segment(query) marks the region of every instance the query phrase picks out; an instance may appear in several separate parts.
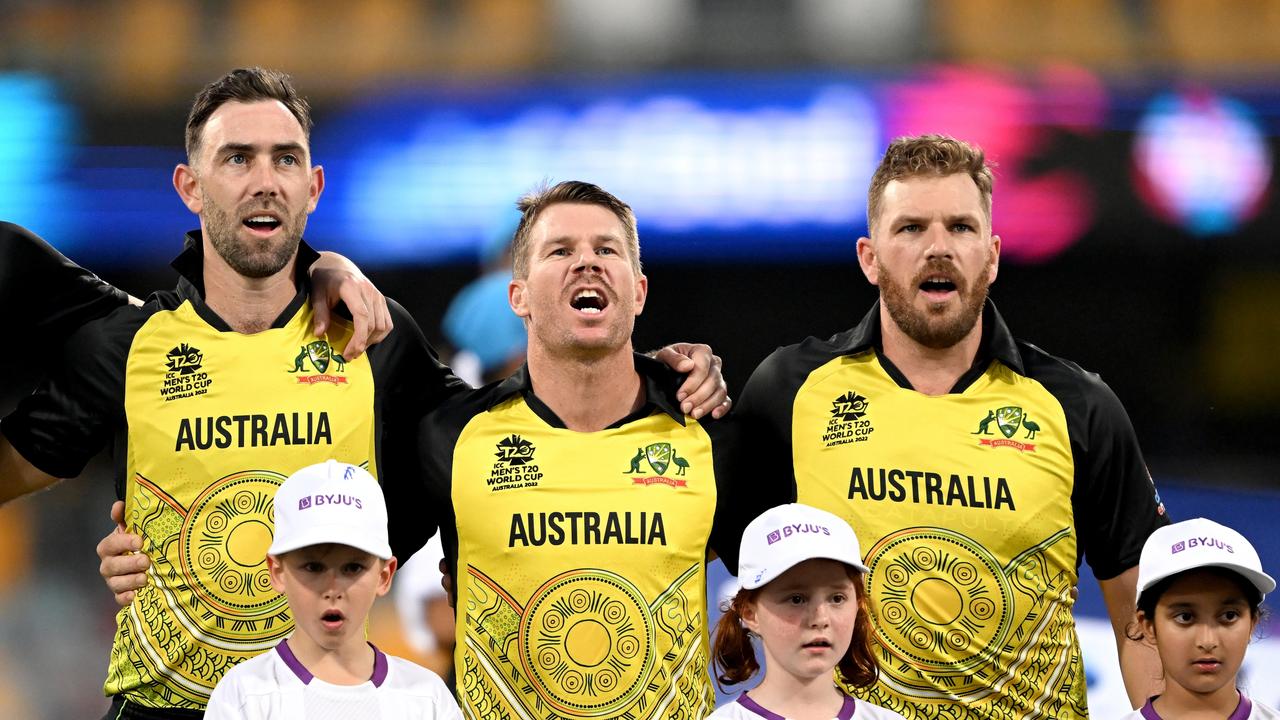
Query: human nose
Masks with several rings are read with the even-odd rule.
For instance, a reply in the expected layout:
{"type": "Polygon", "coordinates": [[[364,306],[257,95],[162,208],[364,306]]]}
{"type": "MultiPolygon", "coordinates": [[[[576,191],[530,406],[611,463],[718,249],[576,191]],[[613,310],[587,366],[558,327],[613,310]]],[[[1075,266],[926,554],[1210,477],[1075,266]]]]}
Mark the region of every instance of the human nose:
{"type": "Polygon", "coordinates": [[[932,258],[942,257],[943,258],[952,258],[954,250],[953,239],[950,233],[946,229],[936,225],[931,225],[928,231],[928,240],[927,257],[932,258]]]}
{"type": "Polygon", "coordinates": [[[822,628],[827,627],[830,623],[830,608],[828,604],[824,602],[817,602],[812,604],[810,616],[810,626],[816,628],[822,628]]]}
{"type": "Polygon", "coordinates": [[[599,270],[598,256],[593,252],[591,248],[586,248],[578,251],[572,269],[577,272],[581,272],[589,269],[594,270],[599,270]]]}
{"type": "Polygon", "coordinates": [[[342,581],[342,579],[337,572],[327,574],[324,580],[323,593],[323,597],[327,600],[334,600],[339,599],[343,596],[345,584],[342,581]]]}
{"type": "Polygon", "coordinates": [[[1216,648],[1218,644],[1216,628],[1205,622],[1201,627],[1197,635],[1197,645],[1201,650],[1210,651],[1216,648]]]}
{"type": "Polygon", "coordinates": [[[264,162],[256,162],[251,175],[251,190],[254,197],[268,196],[273,197],[277,196],[280,186],[275,164],[269,160],[264,162]]]}

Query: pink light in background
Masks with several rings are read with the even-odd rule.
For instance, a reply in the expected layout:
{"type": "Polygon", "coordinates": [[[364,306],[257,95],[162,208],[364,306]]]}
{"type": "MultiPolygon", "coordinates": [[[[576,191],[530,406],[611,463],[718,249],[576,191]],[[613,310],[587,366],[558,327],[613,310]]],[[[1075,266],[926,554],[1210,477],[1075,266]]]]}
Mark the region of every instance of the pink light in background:
{"type": "Polygon", "coordinates": [[[1093,195],[1087,179],[1075,170],[1061,169],[1030,175],[1025,167],[1044,152],[1054,128],[1074,132],[1092,131],[1100,126],[1106,106],[1106,95],[1100,82],[1085,70],[1056,66],[1042,72],[1039,87],[1031,88],[1004,72],[945,66],[926,73],[922,79],[889,85],[885,92],[885,125],[891,137],[939,132],[980,145],[997,165],[993,212],[993,230],[1003,238],[1002,256],[1025,262],[1044,262],[1058,255],[1079,239],[1095,219],[1093,195]]]}

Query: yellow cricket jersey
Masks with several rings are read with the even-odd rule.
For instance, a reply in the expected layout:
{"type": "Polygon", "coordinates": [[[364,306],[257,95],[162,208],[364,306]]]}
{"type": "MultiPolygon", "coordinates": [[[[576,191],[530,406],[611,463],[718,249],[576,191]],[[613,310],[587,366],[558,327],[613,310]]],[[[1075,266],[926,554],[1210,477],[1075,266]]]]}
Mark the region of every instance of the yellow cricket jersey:
{"type": "Polygon", "coordinates": [[[682,415],[674,398],[675,378],[657,362],[638,356],[635,365],[644,377],[648,401],[642,409],[610,428],[592,433],[571,432],[534,396],[525,370],[454,405],[446,405],[425,422],[421,446],[442,501],[452,505],[453,519],[441,523],[447,557],[456,580],[458,694],[465,716],[478,719],[509,718],[702,718],[712,710],[714,698],[709,681],[704,564],[709,546],[736,568],[737,546],[750,511],[733,509],[736,498],[717,469],[721,432],[718,422],[700,423],[682,415]]]}
{"type": "Polygon", "coordinates": [[[776,351],[757,370],[744,390],[738,413],[756,467],[794,480],[798,500],[845,517],[857,531],[869,570],[866,581],[881,682],[858,695],[911,718],[1087,718],[1085,679],[1071,613],[1080,557],[1087,558],[1096,576],[1106,580],[1136,565],[1147,534],[1168,521],[1148,475],[1127,416],[1112,392],[1094,375],[1013,338],[992,304],[987,304],[980,359],[949,394],[931,398],[917,392],[879,351],[879,306],[858,327],[825,341],[814,339],[776,351]]]}
{"type": "MultiPolygon", "coordinates": [[[[264,556],[272,538],[274,490],[295,469],[331,458],[358,465],[383,478],[394,525],[393,548],[405,558],[425,541],[436,525],[416,482],[388,483],[381,449],[384,425],[410,429],[435,396],[456,386],[401,308],[395,307],[396,335],[350,363],[340,353],[350,336],[350,325],[338,320],[326,339],[312,335],[312,313],[303,288],[270,329],[250,336],[233,332],[201,301],[198,239],[175,264],[186,274],[175,292],[154,294],[143,308],[124,308],[86,327],[69,344],[75,354],[3,424],[6,435],[29,461],[56,476],[74,476],[103,444],[115,437],[122,473],[120,486],[128,529],[142,537],[142,551],[152,559],[148,583],[120,613],[105,690],[147,707],[201,709],[216,682],[234,664],[272,648],[294,628],[284,598],[271,588],[264,556]]],[[[408,442],[390,441],[404,457],[387,460],[409,469],[415,455],[408,442]]],[[[304,269],[315,256],[305,245],[298,261],[304,269]]]]}

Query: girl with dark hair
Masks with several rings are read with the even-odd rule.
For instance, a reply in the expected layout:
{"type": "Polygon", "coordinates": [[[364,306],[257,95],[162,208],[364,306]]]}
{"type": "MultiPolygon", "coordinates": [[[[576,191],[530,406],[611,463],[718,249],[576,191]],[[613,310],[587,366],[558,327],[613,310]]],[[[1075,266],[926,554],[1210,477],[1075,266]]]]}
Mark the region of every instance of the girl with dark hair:
{"type": "Polygon", "coordinates": [[[865,571],[857,538],[849,523],[830,513],[798,503],[771,508],[750,523],[743,535],[739,565],[739,590],[716,627],[713,652],[720,685],[742,683],[761,669],[751,639],[758,636],[766,661],[766,673],[760,684],[714,712],[708,720],[831,720],[903,720],[902,715],[864,701],[856,701],[836,686],[836,670],[845,685],[865,688],[877,681],[878,669],[870,648],[870,626],[863,583],[865,571]]]}
{"type": "Polygon", "coordinates": [[[1222,718],[1226,720],[1280,720],[1278,712],[1250,699],[1237,686],[1237,675],[1257,622],[1263,597],[1277,586],[1275,580],[1263,572],[1257,551],[1240,533],[1210,520],[1198,518],[1159,528],[1146,541],[1140,558],[1136,620],[1127,631],[1131,639],[1155,645],[1164,669],[1165,692],[1149,699],[1143,707],[1126,716],[1123,720],[1179,720],[1185,718],[1222,718]]]}

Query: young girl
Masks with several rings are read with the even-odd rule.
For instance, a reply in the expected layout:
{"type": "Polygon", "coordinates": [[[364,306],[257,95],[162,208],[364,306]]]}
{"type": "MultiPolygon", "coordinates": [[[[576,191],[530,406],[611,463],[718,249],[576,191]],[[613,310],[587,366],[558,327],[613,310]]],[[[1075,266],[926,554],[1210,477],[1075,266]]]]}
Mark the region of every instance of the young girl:
{"type": "Polygon", "coordinates": [[[836,515],[804,505],[791,503],[768,510],[749,524],[742,537],[739,567],[739,590],[716,627],[713,651],[721,685],[741,683],[760,670],[749,635],[761,637],[767,668],[761,683],[732,703],[718,708],[708,720],[852,720],[903,720],[902,715],[844,694],[836,685],[833,670],[838,668],[845,683],[861,688],[875,683],[879,669],[869,647],[871,633],[862,578],[867,569],[862,562],[858,540],[851,527],[836,515]]]}
{"type": "Polygon", "coordinates": [[[1128,720],[1177,720],[1190,719],[1263,720],[1280,718],[1276,711],[1252,700],[1236,687],[1236,678],[1257,621],[1262,598],[1276,587],[1276,582],[1263,572],[1257,551],[1240,533],[1207,519],[1197,518],[1157,529],[1145,543],[1140,560],[1136,622],[1129,629],[1130,638],[1155,645],[1164,669],[1165,691],[1149,700],[1144,707],[1124,717],[1128,720]]]}

